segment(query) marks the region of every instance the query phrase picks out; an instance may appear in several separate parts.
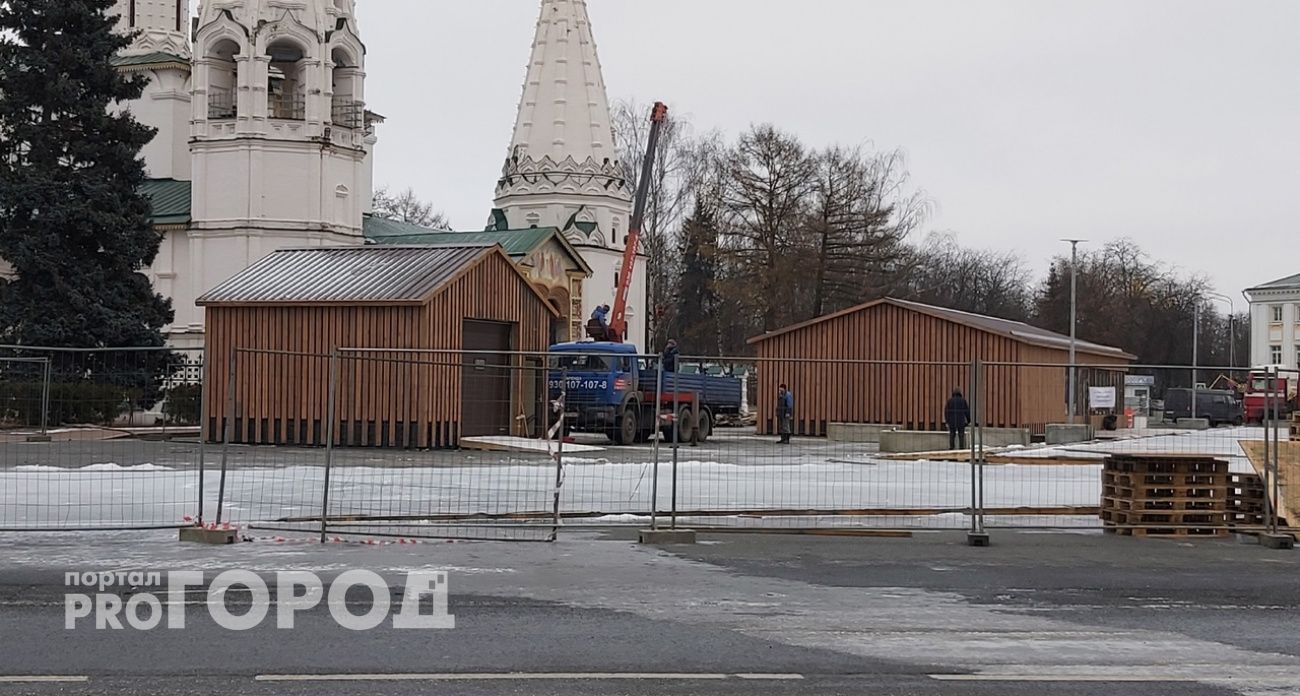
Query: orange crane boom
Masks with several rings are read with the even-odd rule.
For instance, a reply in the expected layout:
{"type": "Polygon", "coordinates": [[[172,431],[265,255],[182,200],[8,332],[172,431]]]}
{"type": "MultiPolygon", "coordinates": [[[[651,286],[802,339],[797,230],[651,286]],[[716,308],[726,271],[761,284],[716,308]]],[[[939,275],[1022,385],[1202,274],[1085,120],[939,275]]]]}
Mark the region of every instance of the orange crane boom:
{"type": "Polygon", "coordinates": [[[626,316],[628,297],[633,277],[651,181],[653,176],[658,144],[662,127],[667,118],[668,108],[663,102],[656,102],[651,113],[651,127],[648,138],[647,148],[635,198],[633,215],[629,227],[622,265],[619,276],[615,302],[612,308],[612,318],[610,322],[610,333],[614,341],[621,343],[627,340],[627,323],[626,316]]]}

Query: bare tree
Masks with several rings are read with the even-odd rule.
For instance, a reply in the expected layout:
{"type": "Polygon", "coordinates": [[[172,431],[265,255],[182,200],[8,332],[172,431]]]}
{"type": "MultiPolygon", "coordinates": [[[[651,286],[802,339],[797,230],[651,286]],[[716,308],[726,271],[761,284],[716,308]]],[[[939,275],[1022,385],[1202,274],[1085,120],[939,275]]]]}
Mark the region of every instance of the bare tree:
{"type": "Polygon", "coordinates": [[[816,262],[811,278],[811,317],[859,303],[879,292],[880,278],[889,276],[908,251],[903,242],[921,217],[908,201],[902,201],[903,208],[896,210],[897,198],[889,193],[900,185],[898,171],[888,165],[894,159],[892,154],[868,158],[858,149],[832,147],[818,155],[816,183],[813,188],[809,213],[805,222],[811,258],[816,262]]]}
{"type": "Polygon", "coordinates": [[[723,253],[729,257],[734,270],[732,287],[743,294],[749,307],[761,320],[761,330],[772,331],[798,315],[791,308],[797,277],[801,271],[798,255],[801,245],[801,226],[817,181],[817,163],[798,139],[769,125],[760,125],[744,134],[727,154],[722,196],[721,225],[723,253]]]}
{"type": "Polygon", "coordinates": [[[951,234],[936,234],[928,237],[923,246],[913,250],[906,277],[892,291],[895,296],[937,306],[1020,321],[1029,319],[1033,303],[1031,275],[1023,260],[1013,252],[962,248],[951,234]]]}
{"type": "Polygon", "coordinates": [[[397,194],[391,193],[388,187],[381,187],[374,193],[373,214],[377,217],[436,230],[451,230],[450,222],[443,212],[434,210],[433,204],[421,200],[411,187],[397,194]]]}

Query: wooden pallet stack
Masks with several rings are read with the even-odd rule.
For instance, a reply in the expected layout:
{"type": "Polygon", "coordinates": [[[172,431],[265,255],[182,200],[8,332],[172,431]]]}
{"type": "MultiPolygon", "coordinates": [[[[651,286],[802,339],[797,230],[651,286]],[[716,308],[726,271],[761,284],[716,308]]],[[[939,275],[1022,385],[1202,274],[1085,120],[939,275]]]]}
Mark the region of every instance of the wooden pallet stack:
{"type": "Polygon", "coordinates": [[[1110,457],[1104,465],[1101,515],[1106,532],[1140,537],[1220,537],[1229,534],[1228,519],[1229,466],[1227,462],[1199,455],[1120,454],[1110,457]]]}
{"type": "Polygon", "coordinates": [[[1263,478],[1258,474],[1246,474],[1230,473],[1228,480],[1227,505],[1227,523],[1230,528],[1252,529],[1257,530],[1267,525],[1267,491],[1263,478]]]}

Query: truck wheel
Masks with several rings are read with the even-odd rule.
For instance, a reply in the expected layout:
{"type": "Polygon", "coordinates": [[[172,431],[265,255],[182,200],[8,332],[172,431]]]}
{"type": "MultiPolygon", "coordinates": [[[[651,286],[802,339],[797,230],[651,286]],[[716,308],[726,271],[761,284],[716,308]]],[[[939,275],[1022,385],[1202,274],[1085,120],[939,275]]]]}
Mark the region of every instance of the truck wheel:
{"type": "Polygon", "coordinates": [[[698,441],[701,443],[706,442],[712,434],[713,430],[713,421],[711,413],[707,410],[703,410],[700,415],[699,426],[699,432],[698,441]]]}
{"type": "Polygon", "coordinates": [[[614,432],[614,444],[624,446],[633,444],[637,441],[640,431],[637,415],[634,409],[629,408],[624,411],[614,432]]]}
{"type": "MultiPolygon", "coordinates": [[[[678,437],[680,443],[687,443],[691,442],[694,432],[694,415],[690,407],[682,407],[677,414],[676,425],[678,429],[678,437]]],[[[669,438],[671,442],[672,431],[669,429],[669,438]]]]}

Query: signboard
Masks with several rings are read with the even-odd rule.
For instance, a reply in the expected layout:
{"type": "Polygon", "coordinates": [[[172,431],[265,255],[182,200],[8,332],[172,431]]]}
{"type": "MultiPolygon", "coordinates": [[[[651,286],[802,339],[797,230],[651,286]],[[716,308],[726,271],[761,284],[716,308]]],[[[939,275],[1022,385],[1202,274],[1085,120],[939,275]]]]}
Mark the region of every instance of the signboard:
{"type": "Polygon", "coordinates": [[[1089,390],[1089,402],[1090,408],[1097,409],[1112,409],[1116,407],[1117,401],[1116,389],[1112,387],[1091,387],[1089,390]]]}
{"type": "Polygon", "coordinates": [[[1126,386],[1140,386],[1155,387],[1155,376],[1130,375],[1125,377],[1125,382],[1126,386]]]}

